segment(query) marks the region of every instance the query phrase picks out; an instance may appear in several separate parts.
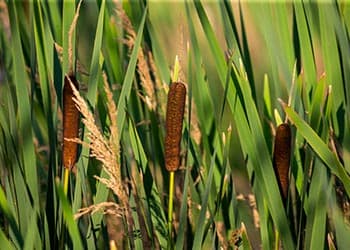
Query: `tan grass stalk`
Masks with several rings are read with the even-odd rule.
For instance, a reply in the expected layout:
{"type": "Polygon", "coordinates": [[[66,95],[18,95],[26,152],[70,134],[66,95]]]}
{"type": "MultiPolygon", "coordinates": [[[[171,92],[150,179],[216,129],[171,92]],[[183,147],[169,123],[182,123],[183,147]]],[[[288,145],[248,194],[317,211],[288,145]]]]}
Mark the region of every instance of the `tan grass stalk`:
{"type": "Polygon", "coordinates": [[[225,250],[228,249],[228,243],[226,237],[227,234],[225,225],[223,221],[216,221],[215,224],[216,230],[217,228],[216,233],[217,235],[220,243],[221,249],[225,250]]]}
{"type": "Polygon", "coordinates": [[[186,88],[184,84],[180,82],[175,82],[171,84],[168,95],[167,109],[166,118],[166,127],[165,150],[165,159],[166,169],[169,171],[176,171],[180,164],[180,145],[182,134],[182,130],[184,113],[186,97],[186,88]]]}
{"type": "Polygon", "coordinates": [[[260,220],[259,213],[257,209],[257,205],[256,203],[255,196],[252,194],[248,194],[247,199],[249,203],[249,205],[252,211],[253,216],[253,220],[255,228],[260,228],[260,220]]]}
{"type": "MultiPolygon", "coordinates": [[[[137,57],[138,60],[137,65],[137,69],[140,79],[141,84],[145,92],[145,97],[141,99],[143,99],[150,110],[155,110],[156,106],[156,102],[155,91],[152,78],[151,79],[150,68],[147,58],[142,49],[139,49],[137,57]]],[[[123,27],[127,35],[126,34],[127,39],[124,40],[124,42],[130,50],[133,48],[136,37],[136,33],[131,23],[129,18],[118,2],[117,5],[117,12],[121,18],[123,27]]]]}
{"type": "Polygon", "coordinates": [[[153,77],[155,84],[155,97],[157,100],[157,104],[156,106],[157,112],[160,116],[162,121],[166,120],[165,119],[166,109],[166,102],[168,87],[168,85],[162,82],[158,74],[157,68],[152,54],[150,51],[148,54],[148,58],[150,67],[153,77]]]}
{"type": "MultiPolygon", "coordinates": [[[[84,75],[89,75],[89,74],[85,67],[81,64],[79,60],[77,58],[76,63],[76,72],[78,72],[84,75]]],[[[54,44],[56,52],[57,52],[58,58],[62,64],[63,60],[63,47],[59,45],[59,44],[55,42],[54,44]]]]}
{"type": "Polygon", "coordinates": [[[80,117],[78,109],[77,109],[73,100],[73,92],[72,85],[76,89],[80,88],[78,82],[73,75],[69,76],[65,76],[64,86],[63,93],[63,139],[64,137],[63,146],[63,152],[62,154],[64,167],[70,170],[75,164],[77,160],[77,155],[78,147],[77,143],[72,141],[68,141],[67,139],[73,139],[78,137],[79,133],[79,117],[80,117]]]}
{"type": "Polygon", "coordinates": [[[118,134],[117,119],[117,108],[113,99],[113,94],[110,89],[108,83],[107,76],[104,71],[102,75],[103,76],[104,88],[107,98],[107,107],[108,113],[110,120],[110,133],[109,144],[117,158],[117,162],[119,162],[119,157],[120,151],[118,134]]]}
{"type": "Polygon", "coordinates": [[[73,34],[75,30],[77,22],[79,16],[80,8],[82,1],[83,0],[80,0],[78,5],[77,8],[75,15],[71,24],[70,27],[68,34],[68,66],[69,72],[73,72],[73,34]]]}
{"type": "Polygon", "coordinates": [[[282,196],[284,204],[286,202],[288,193],[289,181],[289,169],[291,153],[291,131],[290,126],[286,123],[282,123],[284,124],[279,125],[276,131],[273,159],[273,164],[278,183],[282,196]]]}
{"type": "Polygon", "coordinates": [[[93,214],[102,210],[104,214],[112,214],[121,217],[123,214],[123,209],[117,204],[113,202],[100,202],[102,203],[95,204],[88,207],[79,209],[77,213],[74,215],[74,219],[78,219],[83,216],[87,214],[93,214]]]}

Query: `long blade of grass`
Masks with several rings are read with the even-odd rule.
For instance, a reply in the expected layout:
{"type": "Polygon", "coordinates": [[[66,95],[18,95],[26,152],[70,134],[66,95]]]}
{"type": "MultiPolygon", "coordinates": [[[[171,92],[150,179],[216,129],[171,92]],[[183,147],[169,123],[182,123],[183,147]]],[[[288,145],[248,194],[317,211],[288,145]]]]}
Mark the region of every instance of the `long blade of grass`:
{"type": "Polygon", "coordinates": [[[122,69],[123,61],[121,55],[120,46],[116,46],[115,41],[122,38],[118,33],[119,26],[116,26],[114,23],[109,21],[113,17],[114,8],[112,14],[107,11],[105,13],[105,18],[104,25],[102,53],[105,55],[105,62],[106,72],[109,76],[110,82],[122,82],[123,78],[123,67],[122,69]]]}
{"type": "Polygon", "coordinates": [[[304,70],[305,79],[310,87],[315,85],[316,81],[316,67],[313,54],[312,46],[312,42],[310,38],[310,32],[309,34],[308,23],[304,11],[303,4],[300,2],[294,2],[294,11],[296,19],[297,28],[298,34],[301,59],[302,66],[304,70]]]}
{"type": "Polygon", "coordinates": [[[73,213],[72,208],[69,203],[65,194],[62,186],[58,183],[56,183],[56,190],[62,206],[63,217],[69,233],[70,238],[72,241],[74,250],[75,249],[83,249],[83,245],[81,239],[81,237],[79,231],[78,226],[73,216],[73,213]]]}
{"type": "Polygon", "coordinates": [[[52,33],[55,38],[55,40],[58,44],[62,44],[62,34],[61,30],[62,26],[62,19],[59,8],[60,6],[58,2],[46,2],[46,3],[42,5],[45,16],[49,19],[47,24],[48,24],[52,33]]]}
{"type": "Polygon", "coordinates": [[[327,145],[316,133],[304,120],[300,118],[296,112],[289,107],[285,105],[284,109],[287,114],[289,118],[294,124],[297,128],[300,133],[306,140],[310,145],[316,154],[337,177],[340,178],[344,185],[347,193],[350,194],[350,179],[347,173],[334,152],[330,151],[327,145]]]}
{"type": "Polygon", "coordinates": [[[4,233],[2,229],[0,229],[0,240],[1,246],[5,249],[11,250],[15,250],[16,249],[12,242],[8,239],[6,234],[4,233]]]}
{"type": "Polygon", "coordinates": [[[147,20],[147,29],[150,35],[150,36],[152,43],[152,52],[154,56],[155,62],[159,71],[160,77],[164,82],[169,82],[170,80],[170,71],[167,65],[166,60],[164,57],[164,54],[161,50],[161,45],[158,40],[152,24],[150,20],[148,18],[147,20]]]}
{"type": "Polygon", "coordinates": [[[133,50],[131,54],[128,68],[124,79],[123,86],[123,87],[120,94],[118,103],[117,120],[119,136],[120,137],[123,130],[124,121],[125,121],[126,112],[125,111],[127,107],[127,102],[129,99],[132,83],[134,76],[137,59],[138,50],[139,50],[142,38],[143,30],[146,18],[147,12],[147,7],[144,11],[143,15],[135,41],[133,50]]]}
{"type": "Polygon", "coordinates": [[[24,250],[38,249],[42,249],[42,244],[39,231],[38,229],[37,218],[37,214],[35,210],[33,210],[29,221],[29,227],[28,225],[29,230],[27,232],[25,239],[24,250]]]}
{"type": "Polygon", "coordinates": [[[23,247],[24,241],[18,227],[17,222],[16,222],[13,214],[12,213],[10,208],[6,197],[2,187],[0,185],[0,209],[7,219],[16,238],[17,244],[21,247],[23,247]]]}
{"type": "Polygon", "coordinates": [[[275,65],[275,67],[268,68],[269,72],[273,77],[270,77],[271,85],[271,94],[274,107],[276,103],[276,97],[285,98],[287,93],[289,80],[292,79],[292,66],[294,62],[292,57],[293,53],[292,48],[288,39],[288,32],[289,28],[287,20],[288,16],[285,12],[285,8],[286,3],[275,4],[271,3],[254,2],[254,3],[248,5],[251,13],[262,37],[267,50],[268,62],[271,65],[275,65]],[[271,17],[277,15],[282,18],[277,22],[271,17]],[[282,38],[287,42],[286,44],[282,43],[282,38]],[[284,79],[280,79],[282,75],[284,79]],[[285,31],[282,29],[288,29],[285,31]]]}
{"type": "Polygon", "coordinates": [[[21,37],[18,25],[18,18],[16,10],[16,3],[12,2],[8,6],[11,25],[12,43],[13,72],[12,78],[16,89],[16,93],[18,109],[19,135],[22,141],[20,145],[21,148],[19,152],[22,152],[21,161],[25,167],[23,169],[28,186],[36,209],[39,209],[39,196],[37,172],[35,150],[34,151],[31,114],[30,106],[30,89],[28,89],[28,79],[26,76],[26,68],[22,50],[21,37]]]}
{"type": "Polygon", "coordinates": [[[144,178],[145,189],[144,197],[141,197],[147,200],[146,213],[146,219],[148,223],[150,231],[152,228],[157,228],[156,233],[157,237],[162,248],[166,248],[167,242],[167,238],[166,217],[162,208],[162,205],[159,194],[160,194],[151,175],[148,174],[149,170],[149,163],[145,152],[142,145],[141,140],[138,135],[134,124],[130,120],[129,125],[129,132],[131,143],[132,148],[135,156],[135,159],[141,167],[143,172],[144,178]]]}
{"type": "Polygon", "coordinates": [[[327,206],[326,206],[329,194],[329,189],[327,185],[327,174],[326,169],[320,160],[318,159],[315,164],[312,178],[310,187],[310,191],[308,200],[307,204],[308,204],[306,213],[307,213],[306,235],[305,238],[305,249],[320,249],[324,246],[326,223],[327,210],[327,206]]]}
{"type": "MultiPolygon", "coordinates": [[[[201,68],[196,68],[189,71],[189,78],[192,83],[194,103],[196,104],[198,118],[200,119],[200,123],[202,128],[202,131],[209,135],[213,123],[214,117],[207,114],[213,114],[214,112],[213,104],[209,93],[210,93],[207,82],[204,81],[205,75],[204,77],[205,71],[201,68]]],[[[193,53],[190,50],[190,55],[194,57],[194,63],[197,67],[203,63],[199,47],[197,36],[195,32],[195,27],[191,18],[189,18],[190,16],[189,6],[186,3],[186,11],[188,18],[188,23],[193,53]]]]}
{"type": "MultiPolygon", "coordinates": [[[[335,27],[334,23],[336,22],[337,14],[336,6],[333,2],[328,4],[323,4],[318,5],[319,21],[320,29],[322,54],[323,54],[325,69],[329,83],[332,84],[334,92],[334,114],[341,103],[345,100],[343,84],[343,80],[341,71],[340,58],[337,41],[335,33],[335,27]]],[[[338,127],[334,127],[337,134],[338,127]]],[[[334,125],[338,125],[336,122],[334,125]]]]}
{"type": "MultiPolygon", "coordinates": [[[[0,208],[3,212],[4,216],[9,220],[9,237],[18,249],[23,247],[23,235],[25,232],[27,224],[27,216],[29,216],[30,208],[30,202],[27,195],[28,195],[24,179],[20,169],[19,159],[16,153],[17,150],[14,138],[10,131],[4,113],[0,112],[1,137],[0,137],[2,156],[2,163],[5,171],[7,170],[9,174],[4,180],[3,186],[6,191],[6,198],[4,193],[1,195],[0,208]],[[22,193],[19,195],[16,193],[22,193]]],[[[10,120],[12,119],[10,115],[10,120]]]]}
{"type": "Polygon", "coordinates": [[[214,152],[213,156],[212,157],[212,161],[210,167],[208,176],[206,181],[205,190],[203,194],[202,199],[200,215],[197,221],[197,229],[194,236],[194,240],[192,249],[201,249],[202,247],[203,235],[204,237],[205,222],[207,221],[206,217],[210,191],[213,178],[213,172],[215,164],[216,153],[214,152]]]}

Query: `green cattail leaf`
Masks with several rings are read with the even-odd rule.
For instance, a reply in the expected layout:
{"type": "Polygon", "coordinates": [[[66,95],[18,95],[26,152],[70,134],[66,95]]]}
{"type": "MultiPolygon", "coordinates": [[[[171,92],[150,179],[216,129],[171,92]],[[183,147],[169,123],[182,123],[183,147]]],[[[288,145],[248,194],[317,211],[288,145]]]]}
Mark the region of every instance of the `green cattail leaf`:
{"type": "Polygon", "coordinates": [[[42,243],[40,238],[40,234],[38,229],[37,216],[36,212],[33,209],[33,211],[30,218],[29,228],[26,235],[25,239],[24,250],[39,249],[37,250],[42,249],[42,243]]]}
{"type": "Polygon", "coordinates": [[[304,120],[300,118],[296,112],[290,108],[284,105],[284,111],[288,114],[289,118],[297,128],[299,132],[306,140],[310,145],[319,158],[322,160],[331,171],[333,173],[339,178],[340,178],[344,185],[347,193],[350,194],[350,179],[347,173],[334,152],[331,152],[327,145],[316,133],[304,120]]]}
{"type": "Polygon", "coordinates": [[[34,201],[35,208],[39,210],[39,196],[37,172],[35,151],[33,141],[33,135],[31,113],[32,115],[31,109],[30,94],[31,90],[28,87],[28,76],[23,72],[26,72],[26,68],[24,58],[21,41],[21,36],[18,24],[19,19],[17,12],[17,8],[20,3],[10,2],[8,7],[10,20],[11,24],[12,44],[13,71],[12,79],[15,84],[17,101],[18,107],[17,111],[18,117],[18,128],[19,126],[18,136],[23,140],[21,144],[19,152],[21,152],[20,158],[27,183],[32,197],[34,201]]]}
{"type": "Polygon", "coordinates": [[[1,228],[0,229],[0,243],[2,247],[3,248],[9,250],[14,250],[16,249],[12,242],[9,240],[1,228]]]}
{"type": "Polygon", "coordinates": [[[21,247],[23,247],[23,245],[24,241],[20,232],[16,221],[12,213],[7,200],[4,192],[2,187],[0,185],[0,208],[2,212],[8,221],[12,231],[14,232],[14,235],[18,245],[21,247]]]}
{"type": "Polygon", "coordinates": [[[205,191],[204,191],[202,199],[200,215],[198,219],[196,224],[198,229],[196,231],[194,237],[193,247],[192,248],[193,250],[202,248],[202,244],[204,233],[205,226],[207,219],[206,220],[208,202],[213,178],[213,172],[215,164],[216,153],[214,152],[211,163],[210,168],[205,187],[205,191]]]}
{"type": "Polygon", "coordinates": [[[83,249],[81,238],[76,220],[74,219],[73,214],[72,208],[69,203],[63,189],[61,185],[56,183],[56,190],[62,206],[63,218],[64,218],[65,226],[67,227],[70,238],[72,241],[74,250],[75,249],[83,249]]]}

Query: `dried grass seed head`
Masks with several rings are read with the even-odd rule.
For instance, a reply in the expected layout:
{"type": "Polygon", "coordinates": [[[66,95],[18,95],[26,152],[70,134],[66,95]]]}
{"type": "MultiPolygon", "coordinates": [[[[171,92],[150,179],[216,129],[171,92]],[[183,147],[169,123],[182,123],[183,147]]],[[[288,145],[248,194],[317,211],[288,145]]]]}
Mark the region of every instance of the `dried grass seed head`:
{"type": "MultiPolygon", "coordinates": [[[[86,103],[79,93],[77,89],[76,90],[72,84],[74,97],[73,99],[78,109],[83,117],[82,121],[84,124],[88,132],[88,138],[91,143],[87,144],[78,139],[74,141],[91,148],[90,155],[100,161],[103,165],[104,170],[106,171],[109,176],[109,179],[101,178],[96,178],[103,183],[115,193],[122,201],[124,205],[128,202],[126,194],[123,188],[120,171],[119,158],[119,151],[115,150],[115,145],[111,145],[111,141],[104,137],[100,130],[97,126],[94,117],[92,113],[89,109],[86,103]]],[[[109,115],[113,114],[117,111],[115,105],[110,112],[109,110],[109,115]]],[[[119,138],[114,138],[115,141],[119,142],[119,138]]],[[[109,89],[108,85],[104,87],[109,89]]],[[[108,106],[112,106],[109,103],[108,106]]],[[[116,134],[118,132],[113,132],[116,134]]]]}

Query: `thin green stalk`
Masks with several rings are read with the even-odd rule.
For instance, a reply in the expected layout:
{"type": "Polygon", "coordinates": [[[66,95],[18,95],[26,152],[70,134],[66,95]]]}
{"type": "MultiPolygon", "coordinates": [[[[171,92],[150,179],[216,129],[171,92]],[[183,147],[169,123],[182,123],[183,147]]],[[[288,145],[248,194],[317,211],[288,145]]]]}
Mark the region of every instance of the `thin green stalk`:
{"type": "MultiPolygon", "coordinates": [[[[63,191],[64,195],[68,200],[68,191],[69,179],[69,175],[70,171],[69,168],[64,168],[63,185],[63,191]]],[[[60,243],[60,248],[63,249],[64,244],[65,240],[66,228],[63,217],[61,219],[61,226],[60,243]]]]}
{"type": "Polygon", "coordinates": [[[168,249],[172,249],[172,236],[171,238],[172,232],[172,224],[173,216],[172,218],[173,210],[173,204],[174,186],[174,180],[175,172],[171,170],[170,175],[169,193],[168,210],[168,236],[169,234],[168,243],[168,249]]]}
{"type": "Polygon", "coordinates": [[[67,198],[68,190],[69,178],[69,174],[70,170],[68,168],[64,168],[63,186],[64,194],[67,198]]]}
{"type": "Polygon", "coordinates": [[[277,229],[275,229],[275,250],[279,250],[279,247],[280,243],[279,245],[280,240],[279,233],[277,229]]]}

